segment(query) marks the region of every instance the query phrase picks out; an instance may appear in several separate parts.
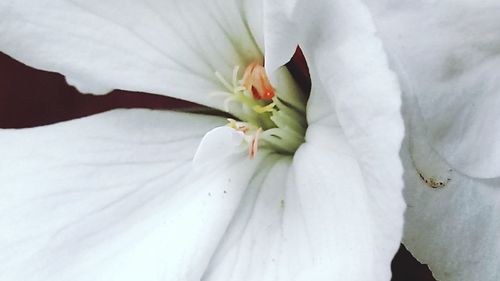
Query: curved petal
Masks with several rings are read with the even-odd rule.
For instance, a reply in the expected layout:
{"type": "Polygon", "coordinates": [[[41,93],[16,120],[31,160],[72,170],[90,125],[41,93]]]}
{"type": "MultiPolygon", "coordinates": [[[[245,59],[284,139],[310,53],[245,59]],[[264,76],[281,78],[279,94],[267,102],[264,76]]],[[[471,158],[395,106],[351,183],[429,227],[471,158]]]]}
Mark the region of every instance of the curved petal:
{"type": "MultiPolygon", "coordinates": [[[[310,123],[333,112],[347,139],[367,175],[377,171],[371,181],[384,185],[391,183],[396,187],[402,188],[402,169],[398,154],[404,132],[404,126],[400,111],[401,103],[401,93],[395,76],[389,68],[387,59],[379,39],[374,35],[375,29],[368,10],[360,1],[321,1],[316,5],[311,5],[304,1],[304,21],[315,25],[320,24],[324,27],[311,34],[304,32],[302,46],[304,53],[309,65],[313,87],[308,107],[308,119],[310,123]],[[307,15],[323,15],[314,21],[308,20],[307,15]],[[329,102],[324,100],[323,94],[328,97],[329,102]]],[[[312,26],[306,26],[304,31],[313,30],[312,26]]]]}
{"type": "MultiPolygon", "coordinates": [[[[371,249],[372,256],[366,259],[375,266],[359,271],[371,272],[375,279],[386,280],[390,274],[388,265],[399,245],[404,206],[401,194],[402,186],[402,167],[399,152],[404,132],[404,126],[400,111],[401,103],[401,92],[394,73],[390,70],[387,58],[380,39],[375,36],[375,27],[368,9],[361,1],[320,1],[313,4],[304,0],[299,10],[303,12],[299,19],[306,24],[302,28],[301,46],[310,69],[312,84],[312,91],[308,106],[308,122],[313,125],[317,120],[331,119],[327,126],[339,129],[335,134],[341,135],[346,139],[339,142],[355,157],[363,184],[367,208],[372,216],[365,220],[381,228],[372,232],[373,244],[367,243],[366,247],[371,249]]],[[[352,274],[363,280],[362,275],[352,274]]]]}
{"type": "Polygon", "coordinates": [[[299,148],[294,157],[280,157],[268,158],[248,187],[241,205],[217,251],[212,260],[203,280],[284,280],[366,280],[367,275],[372,280],[390,280],[390,262],[400,243],[402,224],[403,200],[398,188],[391,185],[377,186],[368,179],[338,124],[334,124],[333,118],[325,118],[309,126],[306,144],[299,148]]]}
{"type": "Polygon", "coordinates": [[[404,192],[408,207],[405,216],[404,244],[420,262],[428,264],[437,280],[448,281],[466,281],[473,280],[496,281],[500,275],[500,222],[498,216],[500,212],[500,179],[474,179],[450,168],[449,164],[444,161],[428,143],[424,129],[417,120],[409,120],[411,130],[408,134],[406,145],[403,151],[406,187],[404,192]],[[431,188],[430,179],[437,181],[444,181],[444,186],[436,188],[431,188]]]}
{"type": "Polygon", "coordinates": [[[232,216],[258,161],[249,161],[246,154],[232,156],[202,170],[192,167],[191,160],[204,133],[226,121],[219,118],[178,113],[141,110],[117,110],[77,120],[31,129],[0,131],[1,158],[0,163],[0,229],[0,280],[56,280],[198,280],[232,216]]]}
{"type": "Polygon", "coordinates": [[[213,129],[206,133],[201,141],[195,154],[193,157],[193,163],[197,166],[202,166],[210,162],[216,161],[223,157],[228,157],[235,153],[244,151],[243,147],[244,139],[244,134],[241,132],[227,126],[221,126],[213,129]]]}
{"type": "Polygon", "coordinates": [[[500,111],[500,81],[499,77],[500,63],[499,37],[500,23],[497,19],[500,8],[500,2],[495,0],[479,1],[468,0],[454,1],[422,1],[392,1],[370,2],[375,8],[378,28],[390,55],[406,94],[414,96],[421,111],[430,145],[456,169],[467,175],[474,177],[491,178],[500,176],[500,111]]]}
{"type": "Polygon", "coordinates": [[[87,0],[9,0],[0,2],[0,50],[25,63],[40,69],[59,72],[66,75],[68,81],[84,92],[103,93],[116,88],[162,94],[221,109],[223,99],[208,93],[220,91],[223,87],[214,74],[216,70],[229,78],[235,65],[245,65],[253,60],[262,58],[263,37],[262,32],[262,1],[236,0],[232,1],[218,0],[205,1],[197,0],[184,1],[176,0],[111,0],[107,1],[87,0]]]}
{"type": "Polygon", "coordinates": [[[297,47],[299,38],[297,31],[297,23],[293,20],[296,10],[298,0],[279,1],[269,0],[264,0],[264,21],[263,19],[265,50],[265,64],[266,70],[270,75],[281,66],[287,63],[293,55],[297,47]]]}

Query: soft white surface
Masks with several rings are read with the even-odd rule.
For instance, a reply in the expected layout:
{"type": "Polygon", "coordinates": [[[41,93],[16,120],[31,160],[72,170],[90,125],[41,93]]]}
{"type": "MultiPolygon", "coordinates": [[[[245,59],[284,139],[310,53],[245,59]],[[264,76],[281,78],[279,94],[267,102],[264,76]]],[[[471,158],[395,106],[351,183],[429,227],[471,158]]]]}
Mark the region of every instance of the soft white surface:
{"type": "Polygon", "coordinates": [[[427,128],[426,133],[429,143],[452,167],[471,177],[492,178],[500,176],[500,48],[500,22],[498,18],[500,11],[500,1],[494,0],[476,1],[472,0],[418,1],[411,0],[397,1],[366,1],[371,5],[374,12],[379,34],[383,39],[394,68],[398,74],[405,94],[415,97],[415,102],[410,106],[418,106],[423,118],[419,121],[427,128]]]}
{"type": "Polygon", "coordinates": [[[213,74],[216,70],[230,79],[233,68],[238,64],[243,67],[253,60],[263,58],[262,2],[252,0],[202,0],[71,0],[2,0],[0,4],[0,50],[28,65],[45,70],[60,72],[82,92],[105,93],[115,88],[161,94],[186,100],[221,109],[224,97],[215,96],[208,94],[225,89],[213,74]]]}
{"type": "Polygon", "coordinates": [[[381,42],[375,35],[375,29],[368,9],[359,1],[324,1],[312,3],[304,0],[301,8],[304,25],[301,44],[310,68],[313,88],[308,108],[308,119],[310,123],[332,114],[336,116],[335,124],[340,127],[345,138],[359,164],[372,216],[370,222],[378,229],[371,234],[375,241],[371,248],[371,256],[373,264],[372,280],[388,280],[391,274],[389,264],[398,248],[401,236],[402,216],[404,205],[401,194],[402,186],[402,167],[399,155],[400,143],[403,137],[404,127],[400,112],[401,100],[400,91],[395,76],[389,68],[381,42]],[[327,99],[321,97],[322,93],[327,99]]]}
{"type": "Polygon", "coordinates": [[[266,70],[270,75],[281,66],[287,63],[293,55],[297,47],[299,38],[299,33],[297,32],[299,23],[295,22],[294,20],[298,0],[277,1],[275,0],[264,0],[264,14],[265,12],[263,23],[264,28],[265,56],[265,64],[266,70]]]}
{"type": "Polygon", "coordinates": [[[500,179],[474,179],[455,170],[439,156],[433,148],[428,144],[424,129],[420,124],[418,116],[414,114],[413,119],[408,119],[409,131],[405,146],[402,152],[404,157],[406,187],[404,192],[408,207],[405,216],[404,244],[420,262],[428,264],[435,277],[441,281],[468,281],[472,280],[491,281],[496,281],[500,275],[500,221],[498,217],[500,213],[500,179]],[[451,179],[444,187],[437,189],[430,188],[420,177],[417,169],[426,177],[433,177],[441,179],[451,179]]]}
{"type": "Polygon", "coordinates": [[[261,168],[248,187],[240,207],[213,258],[203,280],[238,280],[255,281],[278,280],[282,281],[335,280],[354,280],[365,281],[368,275],[371,280],[390,280],[390,262],[399,244],[403,210],[402,197],[393,186],[368,185],[365,179],[370,176],[363,174],[362,165],[349,145],[341,129],[331,116],[314,123],[309,129],[306,142],[297,152],[294,158],[269,158],[261,168]]]}
{"type": "Polygon", "coordinates": [[[250,160],[245,152],[209,162],[201,170],[190,163],[204,133],[224,122],[222,118],[143,110],[118,110],[81,119],[33,129],[0,131],[0,145],[3,157],[0,162],[1,204],[0,228],[5,229],[0,236],[0,277],[9,280],[201,280],[330,280],[335,277],[344,280],[388,280],[390,275],[389,264],[399,242],[403,207],[398,187],[371,181],[371,176],[384,170],[367,173],[334,117],[322,92],[314,92],[315,100],[325,99],[310,108],[327,114],[311,124],[304,144],[293,158],[259,152],[257,160],[250,160]]]}
{"type": "Polygon", "coordinates": [[[367,1],[374,13],[378,30],[390,57],[392,67],[397,73],[405,95],[404,113],[407,127],[406,144],[402,151],[405,169],[405,196],[408,206],[405,218],[404,244],[420,262],[428,264],[436,278],[443,281],[498,280],[500,273],[500,225],[499,221],[500,191],[500,110],[499,47],[500,41],[498,16],[500,9],[500,1],[389,1],[367,1]],[[419,173],[426,179],[433,178],[446,184],[443,188],[433,189],[422,179],[419,173]]]}
{"type": "Polygon", "coordinates": [[[120,280],[199,280],[235,210],[258,161],[248,161],[246,153],[217,161],[200,171],[193,169],[191,159],[204,133],[225,121],[211,117],[143,110],[117,110],[81,119],[39,128],[18,130],[4,130],[0,132],[1,157],[0,162],[0,250],[0,279],[13,281],[64,280],[120,280]]]}
{"type": "Polygon", "coordinates": [[[227,126],[221,126],[213,129],[206,133],[200,142],[193,159],[194,164],[200,168],[204,167],[204,165],[219,161],[221,158],[228,157],[232,155],[244,152],[245,148],[248,150],[248,145],[244,146],[244,134],[234,129],[227,126]]]}

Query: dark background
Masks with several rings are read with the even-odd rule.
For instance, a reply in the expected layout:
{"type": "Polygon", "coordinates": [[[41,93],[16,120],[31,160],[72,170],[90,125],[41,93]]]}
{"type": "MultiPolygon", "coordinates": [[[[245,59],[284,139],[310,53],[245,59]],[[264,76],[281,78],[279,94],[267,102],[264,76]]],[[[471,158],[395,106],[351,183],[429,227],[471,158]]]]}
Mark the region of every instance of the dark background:
{"type": "MultiPolygon", "coordinates": [[[[136,108],[169,109],[187,107],[189,103],[162,96],[142,93],[123,91],[115,91],[108,95],[100,96],[85,95],[80,93],[73,87],[66,84],[63,76],[59,74],[41,71],[28,67],[12,59],[0,52],[0,128],[21,128],[38,126],[62,121],[106,111],[115,108],[136,108]]],[[[402,245],[392,263],[393,277],[392,281],[434,281],[427,267],[417,262],[402,245]]]]}

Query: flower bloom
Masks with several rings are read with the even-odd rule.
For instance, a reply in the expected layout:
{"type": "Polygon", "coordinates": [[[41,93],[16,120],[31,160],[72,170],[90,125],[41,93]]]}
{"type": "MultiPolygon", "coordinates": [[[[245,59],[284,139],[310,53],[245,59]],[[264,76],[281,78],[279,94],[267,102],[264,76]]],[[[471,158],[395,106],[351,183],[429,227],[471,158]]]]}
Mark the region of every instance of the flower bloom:
{"type": "Polygon", "coordinates": [[[389,280],[390,262],[399,245],[403,221],[402,170],[399,154],[403,131],[399,85],[389,65],[368,9],[361,1],[286,2],[279,6],[271,1],[106,1],[20,0],[0,3],[0,44],[2,51],[34,67],[63,73],[68,81],[84,92],[105,93],[114,88],[162,94],[193,102],[231,114],[234,118],[183,112],[140,110],[118,110],[48,126],[29,129],[1,131],[0,198],[1,253],[0,277],[7,280],[364,280],[389,280]],[[291,57],[299,43],[310,68],[312,87],[308,101],[284,65],[291,57]]]}

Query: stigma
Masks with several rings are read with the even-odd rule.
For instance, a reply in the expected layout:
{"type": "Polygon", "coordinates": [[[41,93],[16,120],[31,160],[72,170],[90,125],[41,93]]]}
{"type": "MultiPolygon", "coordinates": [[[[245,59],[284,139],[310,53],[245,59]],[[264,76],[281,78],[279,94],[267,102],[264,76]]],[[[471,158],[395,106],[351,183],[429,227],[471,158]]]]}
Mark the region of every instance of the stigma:
{"type": "Polygon", "coordinates": [[[252,62],[254,63],[249,64],[245,70],[242,81],[245,88],[252,93],[254,98],[258,100],[272,100],[275,95],[275,90],[269,81],[264,67],[256,62],[252,62]]]}

